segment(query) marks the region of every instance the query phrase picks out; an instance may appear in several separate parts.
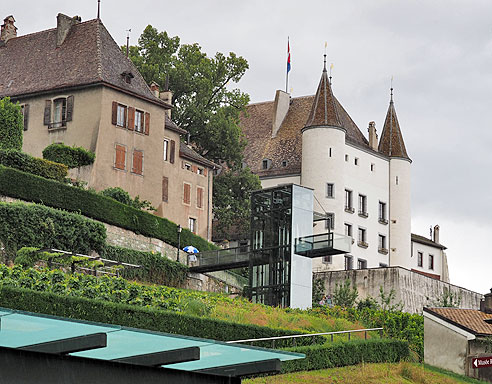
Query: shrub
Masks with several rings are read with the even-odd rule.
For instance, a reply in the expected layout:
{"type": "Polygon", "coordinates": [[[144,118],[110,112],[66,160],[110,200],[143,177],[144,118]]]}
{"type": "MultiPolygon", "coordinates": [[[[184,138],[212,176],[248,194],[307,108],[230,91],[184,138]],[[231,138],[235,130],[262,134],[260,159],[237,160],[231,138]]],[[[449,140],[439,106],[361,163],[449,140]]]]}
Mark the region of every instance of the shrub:
{"type": "Polygon", "coordinates": [[[343,284],[336,284],[336,287],[333,293],[333,300],[334,304],[342,307],[347,308],[353,307],[358,296],[357,290],[355,287],[351,288],[350,280],[346,279],[343,284]]]}
{"type": "Polygon", "coordinates": [[[56,163],[43,159],[36,158],[26,153],[15,150],[4,150],[0,149],[0,164],[9,167],[15,168],[19,170],[53,180],[63,181],[67,175],[68,170],[65,165],[56,163]]]}
{"type": "Polygon", "coordinates": [[[9,97],[0,99],[0,149],[9,150],[15,150],[19,151],[22,149],[23,137],[23,118],[20,106],[11,102],[9,97]]]}
{"type": "MultiPolygon", "coordinates": [[[[4,284],[0,286],[0,307],[90,321],[113,324],[137,328],[225,341],[232,340],[280,336],[298,334],[298,332],[270,328],[261,326],[240,324],[226,321],[188,315],[160,309],[110,302],[106,302],[85,297],[77,297],[66,295],[34,291],[43,284],[42,282],[31,289],[9,287],[4,284]]],[[[51,282],[57,279],[56,274],[52,273],[50,284],[58,284],[51,282]]],[[[0,267],[4,272],[6,267],[0,267]]],[[[288,341],[283,343],[288,346],[288,341]]]]}
{"type": "Polygon", "coordinates": [[[87,253],[93,250],[102,251],[106,237],[106,230],[103,224],[85,218],[80,215],[46,207],[42,205],[18,203],[0,203],[0,241],[4,246],[8,259],[13,259],[18,249],[25,246],[35,246],[45,248],[52,248],[83,253],[87,253]]]}
{"type": "Polygon", "coordinates": [[[63,144],[51,144],[44,149],[42,153],[43,154],[43,158],[48,160],[66,165],[69,168],[75,168],[88,165],[93,164],[95,160],[95,154],[81,147],[73,147],[67,146],[63,144]]]}
{"type": "Polygon", "coordinates": [[[374,363],[389,362],[393,363],[405,359],[409,356],[409,350],[408,343],[400,340],[380,339],[371,339],[367,340],[356,340],[344,342],[327,343],[323,345],[305,346],[292,348],[288,348],[287,351],[306,354],[306,359],[286,361],[282,365],[282,372],[286,373],[289,372],[324,369],[351,365],[355,365],[361,363],[374,363]]]}
{"type": "Polygon", "coordinates": [[[124,204],[134,208],[139,209],[155,211],[156,209],[152,206],[150,202],[146,200],[140,200],[140,196],[136,196],[135,199],[132,199],[128,192],[119,187],[111,187],[99,192],[104,196],[111,198],[124,204]]]}
{"type": "Polygon", "coordinates": [[[104,257],[112,260],[141,265],[143,267],[138,269],[130,268],[125,269],[120,273],[123,277],[156,284],[170,286],[180,286],[185,282],[187,274],[188,268],[180,263],[173,261],[162,255],[149,252],[145,252],[124,248],[106,245],[101,255],[104,257]]]}
{"type": "MultiPolygon", "coordinates": [[[[69,186],[52,180],[48,180],[10,168],[0,167],[0,194],[44,204],[52,207],[80,213],[84,215],[103,222],[131,230],[139,234],[160,239],[171,245],[178,246],[177,225],[166,219],[128,206],[96,193],[69,186]]],[[[181,234],[181,245],[192,245],[201,251],[219,248],[184,228],[181,234]]]]}

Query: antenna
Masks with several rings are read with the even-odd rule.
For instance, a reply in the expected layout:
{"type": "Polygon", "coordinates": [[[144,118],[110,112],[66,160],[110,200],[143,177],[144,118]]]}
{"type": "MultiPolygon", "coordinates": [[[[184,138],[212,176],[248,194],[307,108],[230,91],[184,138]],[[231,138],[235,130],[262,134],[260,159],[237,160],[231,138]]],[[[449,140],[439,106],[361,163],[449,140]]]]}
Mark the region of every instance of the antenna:
{"type": "Polygon", "coordinates": [[[127,30],[126,29],[127,34],[127,38],[126,51],[126,57],[129,57],[129,43],[131,28],[127,30]]]}
{"type": "Polygon", "coordinates": [[[101,0],[98,0],[97,16],[97,19],[100,20],[100,4],[101,0]]]}
{"type": "Polygon", "coordinates": [[[393,76],[391,76],[391,80],[390,95],[390,101],[393,102],[393,76]]]}
{"type": "Polygon", "coordinates": [[[327,43],[325,40],[324,53],[324,67],[323,71],[326,72],[326,65],[327,49],[327,43]]]}

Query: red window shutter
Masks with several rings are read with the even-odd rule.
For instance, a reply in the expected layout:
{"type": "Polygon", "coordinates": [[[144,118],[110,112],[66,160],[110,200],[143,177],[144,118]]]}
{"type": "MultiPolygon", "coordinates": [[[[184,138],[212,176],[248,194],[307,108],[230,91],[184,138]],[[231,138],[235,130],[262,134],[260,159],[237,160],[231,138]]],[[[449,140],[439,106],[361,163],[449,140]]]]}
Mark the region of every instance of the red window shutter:
{"type": "Polygon", "coordinates": [[[134,130],[135,120],[135,108],[131,107],[128,107],[128,129],[133,131],[134,130]]]}
{"type": "Polygon", "coordinates": [[[199,187],[197,189],[197,207],[199,208],[203,208],[203,201],[204,189],[199,187]]]}
{"type": "Polygon", "coordinates": [[[149,135],[150,121],[150,113],[146,112],[145,111],[144,118],[144,133],[145,135],[149,135]]]}
{"type": "Polygon", "coordinates": [[[142,175],[143,165],[143,153],[142,151],[134,150],[133,155],[133,165],[132,172],[138,174],[142,175]]]}
{"type": "Polygon", "coordinates": [[[117,105],[118,105],[116,101],[113,101],[112,104],[112,124],[115,125],[117,124],[117,105]]]}
{"type": "Polygon", "coordinates": [[[192,165],[192,171],[193,173],[197,173],[197,171],[198,167],[196,165],[192,165]]]}
{"type": "Polygon", "coordinates": [[[116,168],[124,170],[125,169],[125,165],[126,149],[124,146],[120,145],[116,145],[115,167],[116,168]]]}
{"type": "Polygon", "coordinates": [[[203,175],[206,176],[207,176],[208,172],[208,170],[209,169],[205,168],[203,170],[203,175]]]}
{"type": "Polygon", "coordinates": [[[162,184],[162,201],[164,202],[168,202],[168,183],[169,185],[168,177],[163,177],[162,184]]]}
{"type": "Polygon", "coordinates": [[[169,160],[171,164],[174,164],[175,160],[175,141],[173,140],[171,140],[170,151],[170,160],[169,160]]]}
{"type": "Polygon", "coordinates": [[[45,101],[44,118],[44,125],[48,125],[49,126],[51,122],[51,100],[47,100],[45,101]]]}
{"type": "Polygon", "coordinates": [[[191,196],[191,185],[189,184],[184,184],[184,193],[183,202],[186,204],[190,204],[191,196]]]}

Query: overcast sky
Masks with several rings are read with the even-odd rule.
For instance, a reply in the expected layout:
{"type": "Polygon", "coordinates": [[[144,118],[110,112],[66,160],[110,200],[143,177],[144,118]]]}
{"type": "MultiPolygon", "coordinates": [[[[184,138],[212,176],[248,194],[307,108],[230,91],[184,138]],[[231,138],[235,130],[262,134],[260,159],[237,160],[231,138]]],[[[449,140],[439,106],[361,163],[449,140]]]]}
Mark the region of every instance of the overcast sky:
{"type": "MultiPolygon", "coordinates": [[[[252,102],[272,100],[276,89],[285,89],[286,50],[287,36],[290,36],[292,66],[289,82],[293,97],[314,94],[321,74],[325,40],[327,44],[328,63],[333,63],[333,89],[336,96],[367,137],[367,122],[374,120],[380,134],[388,105],[390,80],[394,76],[394,100],[407,150],[412,160],[412,232],[428,236],[430,225],[440,224],[441,228],[441,243],[447,246],[451,282],[484,294],[492,287],[492,259],[487,238],[492,235],[492,179],[492,131],[491,127],[492,73],[492,1],[455,1],[451,0],[433,1],[291,1],[181,0],[161,2],[153,1],[101,0],[101,19],[119,45],[126,42],[126,30],[131,29],[131,44],[135,44],[146,25],[150,24],[158,29],[180,37],[183,43],[198,42],[208,54],[235,52],[248,60],[250,68],[238,86],[250,95],[252,102]]],[[[26,0],[15,2],[2,1],[0,18],[14,14],[19,35],[55,27],[58,12],[88,20],[96,17],[97,1],[26,0]]]]}

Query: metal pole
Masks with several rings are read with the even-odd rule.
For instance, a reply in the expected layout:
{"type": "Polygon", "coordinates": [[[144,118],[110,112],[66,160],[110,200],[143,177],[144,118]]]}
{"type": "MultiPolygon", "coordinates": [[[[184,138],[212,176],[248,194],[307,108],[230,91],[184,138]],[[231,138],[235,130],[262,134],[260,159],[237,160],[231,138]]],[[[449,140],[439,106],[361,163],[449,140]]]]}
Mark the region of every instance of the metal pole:
{"type": "Polygon", "coordinates": [[[177,232],[178,230],[178,241],[177,256],[176,261],[179,262],[179,258],[180,244],[180,240],[181,232],[182,228],[181,225],[178,225],[177,232]]]}

